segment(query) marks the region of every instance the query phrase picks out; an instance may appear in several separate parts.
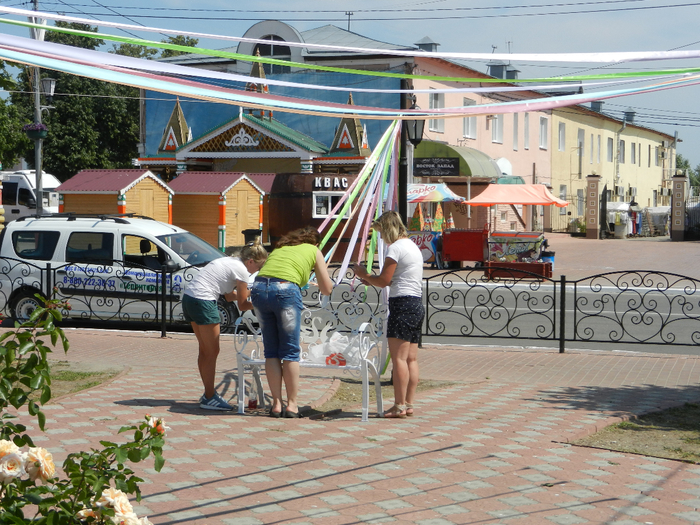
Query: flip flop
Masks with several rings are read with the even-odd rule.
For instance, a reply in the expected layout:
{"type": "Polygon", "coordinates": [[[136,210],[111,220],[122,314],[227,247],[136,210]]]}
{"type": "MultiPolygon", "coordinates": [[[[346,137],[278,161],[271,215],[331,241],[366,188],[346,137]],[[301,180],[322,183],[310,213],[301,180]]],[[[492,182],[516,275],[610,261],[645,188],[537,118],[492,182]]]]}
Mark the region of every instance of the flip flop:
{"type": "Polygon", "coordinates": [[[269,416],[275,418],[281,418],[283,413],[282,411],[277,412],[272,410],[272,407],[269,412],[269,416]]]}
{"type": "Polygon", "coordinates": [[[293,412],[285,409],[283,418],[299,418],[301,417],[299,413],[300,412],[293,412]]]}

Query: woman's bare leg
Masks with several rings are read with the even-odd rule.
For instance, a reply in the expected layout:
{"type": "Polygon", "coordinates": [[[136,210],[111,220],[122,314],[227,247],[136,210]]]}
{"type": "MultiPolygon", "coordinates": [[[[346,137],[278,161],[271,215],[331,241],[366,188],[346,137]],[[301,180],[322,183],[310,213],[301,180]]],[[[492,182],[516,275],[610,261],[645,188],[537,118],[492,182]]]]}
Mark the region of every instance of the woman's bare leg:
{"type": "Polygon", "coordinates": [[[199,345],[198,366],[204,389],[204,393],[207,398],[211,398],[215,393],[215,386],[216,364],[220,349],[219,339],[220,329],[220,324],[200,325],[195,323],[191,323],[199,345]]]}

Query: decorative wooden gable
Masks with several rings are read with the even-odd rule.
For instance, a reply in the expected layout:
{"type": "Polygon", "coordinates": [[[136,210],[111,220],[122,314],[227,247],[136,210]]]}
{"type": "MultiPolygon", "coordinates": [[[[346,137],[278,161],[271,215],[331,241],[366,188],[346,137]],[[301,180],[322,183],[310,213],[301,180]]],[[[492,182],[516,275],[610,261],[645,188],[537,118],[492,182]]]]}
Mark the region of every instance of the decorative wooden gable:
{"type": "Polygon", "coordinates": [[[239,122],[217,135],[213,136],[204,142],[190,150],[191,153],[234,153],[238,152],[247,153],[291,152],[295,151],[295,149],[283,143],[274,137],[254,128],[243,122],[239,122]]]}
{"type": "MultiPolygon", "coordinates": [[[[350,117],[346,117],[342,119],[340,124],[336,131],[330,150],[330,156],[336,156],[340,155],[348,157],[368,157],[371,153],[366,136],[366,128],[361,125],[359,119],[350,117]]],[[[348,105],[354,105],[351,93],[348,101],[348,105]]]]}
{"type": "Polygon", "coordinates": [[[173,152],[186,143],[191,139],[191,132],[188,127],[178,97],[169,120],[165,128],[158,151],[159,153],[168,152],[173,152]]]}

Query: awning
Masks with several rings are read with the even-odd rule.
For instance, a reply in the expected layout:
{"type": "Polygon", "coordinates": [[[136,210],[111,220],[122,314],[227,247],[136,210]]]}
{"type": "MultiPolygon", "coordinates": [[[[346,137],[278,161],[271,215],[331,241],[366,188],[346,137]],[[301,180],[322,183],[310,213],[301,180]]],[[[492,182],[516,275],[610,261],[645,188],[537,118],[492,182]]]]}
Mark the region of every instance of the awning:
{"type": "Polygon", "coordinates": [[[490,206],[499,204],[528,205],[554,205],[558,207],[566,207],[568,202],[553,196],[545,186],[540,184],[525,184],[507,185],[489,184],[485,191],[465,203],[474,206],[490,206]]]}
{"type": "Polygon", "coordinates": [[[466,199],[456,194],[449,189],[446,184],[438,183],[434,184],[409,184],[407,190],[407,203],[432,202],[464,202],[466,199]]]}

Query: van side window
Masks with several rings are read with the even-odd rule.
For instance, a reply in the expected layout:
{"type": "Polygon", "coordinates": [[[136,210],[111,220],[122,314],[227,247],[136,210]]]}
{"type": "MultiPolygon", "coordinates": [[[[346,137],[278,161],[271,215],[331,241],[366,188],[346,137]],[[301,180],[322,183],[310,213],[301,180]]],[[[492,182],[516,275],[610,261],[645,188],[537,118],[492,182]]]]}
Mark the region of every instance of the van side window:
{"type": "Polygon", "coordinates": [[[24,259],[39,260],[43,260],[47,261],[52,259],[57,244],[60,237],[60,233],[55,231],[15,231],[12,235],[12,242],[15,253],[20,257],[24,259]]]}
{"type": "Polygon", "coordinates": [[[25,188],[19,188],[18,199],[18,205],[21,205],[31,207],[36,207],[36,202],[33,193],[29,189],[25,188]]]}
{"type": "Polygon", "coordinates": [[[165,252],[154,243],[144,237],[132,235],[122,235],[122,251],[124,264],[128,266],[144,267],[154,270],[161,270],[161,267],[167,258],[165,252]]]}
{"type": "Polygon", "coordinates": [[[66,249],[66,262],[89,263],[107,265],[112,265],[114,261],[113,247],[114,245],[114,235],[111,233],[87,232],[75,232],[70,235],[66,249]]]}
{"type": "Polygon", "coordinates": [[[17,194],[18,182],[2,182],[2,204],[5,205],[13,206],[17,204],[17,194]]]}

